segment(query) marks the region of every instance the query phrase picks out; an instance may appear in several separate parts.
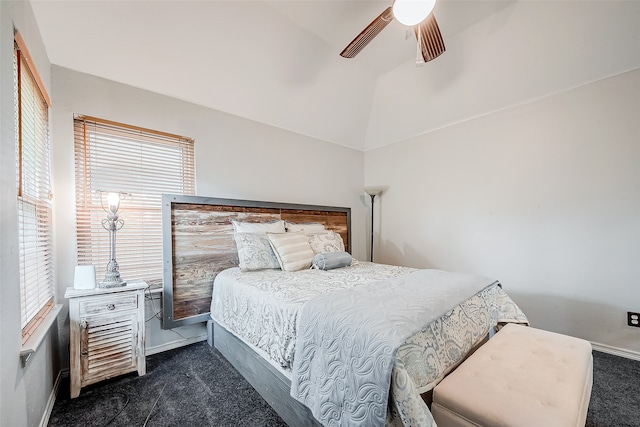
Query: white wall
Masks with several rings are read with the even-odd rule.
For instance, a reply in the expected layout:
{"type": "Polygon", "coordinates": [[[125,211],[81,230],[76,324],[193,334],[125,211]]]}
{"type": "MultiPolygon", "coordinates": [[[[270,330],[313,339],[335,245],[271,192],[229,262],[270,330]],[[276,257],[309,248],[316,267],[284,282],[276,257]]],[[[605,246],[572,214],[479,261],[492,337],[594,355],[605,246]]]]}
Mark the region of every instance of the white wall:
{"type": "Polygon", "coordinates": [[[29,2],[18,2],[0,1],[0,200],[0,304],[0,426],[37,426],[40,422],[52,392],[55,379],[59,371],[57,330],[54,326],[27,366],[23,368],[20,361],[21,340],[20,282],[19,273],[16,190],[15,121],[13,78],[13,28],[17,28],[25,41],[45,86],[50,94],[50,66],[29,2]]]}
{"type": "MultiPolygon", "coordinates": [[[[353,253],[355,257],[366,258],[366,208],[361,199],[364,173],[362,152],[340,146],[164,96],[85,74],[54,66],[52,70],[53,98],[53,142],[55,173],[54,178],[57,199],[57,233],[68,238],[58,240],[56,246],[59,295],[63,295],[65,288],[72,285],[74,267],[76,263],[73,143],[73,114],[82,114],[191,137],[195,139],[196,153],[196,180],[197,194],[201,196],[352,207],[352,233],[353,253]]],[[[157,347],[182,338],[174,332],[160,330],[158,320],[152,320],[148,325],[147,347],[157,347]]],[[[203,333],[203,325],[180,327],[176,332],[188,338],[203,333]]],[[[62,340],[64,344],[68,338],[68,328],[64,327],[62,340]]],[[[104,273],[104,266],[97,266],[98,276],[104,273]]]]}
{"type": "Polygon", "coordinates": [[[640,311],[638,280],[640,276],[640,84],[640,70],[635,70],[526,104],[455,125],[365,154],[365,183],[369,185],[386,184],[390,189],[380,198],[380,244],[377,254],[377,261],[474,273],[499,279],[528,316],[534,326],[571,335],[640,355],[640,329],[626,326],[626,311],[640,311]]]}

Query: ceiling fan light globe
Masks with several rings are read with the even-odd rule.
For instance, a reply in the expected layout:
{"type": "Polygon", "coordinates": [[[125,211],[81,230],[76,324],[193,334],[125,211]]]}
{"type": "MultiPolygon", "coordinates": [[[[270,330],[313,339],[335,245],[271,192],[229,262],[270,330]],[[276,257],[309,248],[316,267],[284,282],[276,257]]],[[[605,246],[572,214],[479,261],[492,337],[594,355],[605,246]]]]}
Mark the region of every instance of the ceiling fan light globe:
{"type": "Polygon", "coordinates": [[[416,25],[423,21],[431,12],[435,6],[436,0],[395,0],[392,7],[394,18],[403,25],[412,26],[416,25]]]}

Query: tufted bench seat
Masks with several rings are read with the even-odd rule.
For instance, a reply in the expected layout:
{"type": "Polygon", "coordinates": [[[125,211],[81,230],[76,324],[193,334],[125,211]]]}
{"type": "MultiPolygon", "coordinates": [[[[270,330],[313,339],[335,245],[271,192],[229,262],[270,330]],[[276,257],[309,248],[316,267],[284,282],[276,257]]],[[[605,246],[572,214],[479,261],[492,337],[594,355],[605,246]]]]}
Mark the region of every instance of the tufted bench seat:
{"type": "Polygon", "coordinates": [[[438,427],[467,427],[474,426],[499,427],[584,427],[591,392],[593,363],[591,343],[578,338],[509,323],[435,387],[431,410],[438,427]]]}

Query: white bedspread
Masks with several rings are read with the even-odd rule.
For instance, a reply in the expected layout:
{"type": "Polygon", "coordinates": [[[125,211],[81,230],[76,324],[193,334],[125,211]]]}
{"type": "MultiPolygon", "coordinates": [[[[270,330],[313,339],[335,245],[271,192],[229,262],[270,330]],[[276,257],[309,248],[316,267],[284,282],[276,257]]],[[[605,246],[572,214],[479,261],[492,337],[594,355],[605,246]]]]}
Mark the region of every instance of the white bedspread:
{"type": "Polygon", "coordinates": [[[211,316],[215,321],[247,342],[263,350],[280,366],[290,369],[293,358],[299,311],[305,302],[309,301],[312,297],[343,289],[350,289],[370,282],[404,275],[415,270],[411,268],[361,262],[353,266],[326,271],[320,270],[306,270],[291,272],[276,270],[267,270],[242,272],[237,268],[230,268],[219,273],[216,277],[211,307],[211,316]]]}
{"type": "MultiPolygon", "coordinates": [[[[313,297],[344,289],[351,289],[372,282],[405,275],[416,270],[411,268],[361,262],[353,266],[326,271],[310,270],[291,272],[268,270],[253,272],[241,272],[236,268],[225,270],[216,277],[211,308],[212,319],[245,341],[268,354],[272,361],[286,370],[292,366],[301,307],[313,297]]],[[[527,323],[527,318],[499,286],[495,285],[485,289],[443,314],[421,331],[411,336],[401,345],[396,353],[392,373],[387,425],[428,426],[433,419],[419,394],[430,390],[476,346],[498,322],[510,322],[527,323]]]]}
{"type": "Polygon", "coordinates": [[[291,395],[305,405],[324,426],[365,427],[385,426],[392,371],[396,352],[403,342],[461,303],[488,288],[497,284],[495,280],[473,275],[433,270],[419,270],[404,276],[375,282],[357,288],[339,291],[313,298],[302,308],[292,373],[291,395]]]}

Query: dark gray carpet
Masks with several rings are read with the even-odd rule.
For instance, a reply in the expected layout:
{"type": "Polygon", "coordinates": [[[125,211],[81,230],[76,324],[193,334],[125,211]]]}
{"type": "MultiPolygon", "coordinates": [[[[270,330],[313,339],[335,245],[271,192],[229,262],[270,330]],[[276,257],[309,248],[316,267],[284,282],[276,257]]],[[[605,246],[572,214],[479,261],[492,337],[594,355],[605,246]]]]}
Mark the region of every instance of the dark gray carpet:
{"type": "MultiPolygon", "coordinates": [[[[280,418],[226,360],[219,352],[203,342],[147,357],[147,374],[140,378],[135,373],[83,388],[79,398],[69,399],[68,377],[62,384],[50,418],[49,426],[208,426],[286,426],[280,418]]],[[[594,351],[594,382],[587,420],[586,427],[640,427],[640,362],[594,351]]]]}
{"type": "Polygon", "coordinates": [[[278,427],[286,425],[281,419],[220,353],[204,342],[153,355],[147,357],[147,374],[141,377],[134,373],[82,388],[79,398],[69,399],[68,379],[62,384],[49,421],[49,426],[166,426],[271,426],[278,427]]]}
{"type": "Polygon", "coordinates": [[[640,427],[640,362],[600,352],[594,351],[594,382],[587,417],[586,427],[640,427]]]}

